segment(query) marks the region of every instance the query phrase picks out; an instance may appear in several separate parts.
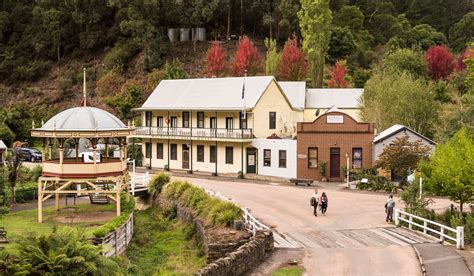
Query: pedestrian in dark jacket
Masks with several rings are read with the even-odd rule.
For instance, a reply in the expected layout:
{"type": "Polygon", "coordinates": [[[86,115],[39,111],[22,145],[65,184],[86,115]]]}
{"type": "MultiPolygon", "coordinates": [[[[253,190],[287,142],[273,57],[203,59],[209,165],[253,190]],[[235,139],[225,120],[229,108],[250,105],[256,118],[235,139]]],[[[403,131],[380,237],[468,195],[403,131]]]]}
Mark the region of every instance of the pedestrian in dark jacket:
{"type": "Polygon", "coordinates": [[[321,207],[320,206],[321,210],[321,212],[324,216],[327,210],[328,204],[328,198],[325,192],[323,192],[319,201],[319,203],[321,207]]]}
{"type": "Polygon", "coordinates": [[[386,222],[390,221],[391,223],[393,219],[393,211],[395,206],[395,202],[393,198],[393,195],[390,195],[386,203],[385,204],[386,218],[386,222]]]}
{"type": "Polygon", "coordinates": [[[312,195],[310,199],[310,203],[312,207],[313,205],[313,215],[316,216],[317,216],[318,200],[319,200],[318,191],[316,188],[315,191],[312,195]]]}

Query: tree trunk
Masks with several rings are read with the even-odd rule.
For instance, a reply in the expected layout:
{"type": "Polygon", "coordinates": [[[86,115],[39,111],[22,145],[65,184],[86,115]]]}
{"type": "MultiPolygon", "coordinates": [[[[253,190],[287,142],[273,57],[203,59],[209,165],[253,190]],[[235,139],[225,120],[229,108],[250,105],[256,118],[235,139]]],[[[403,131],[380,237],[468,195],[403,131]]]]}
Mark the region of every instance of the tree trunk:
{"type": "Polygon", "coordinates": [[[460,200],[460,211],[462,217],[463,211],[463,207],[464,201],[460,200]]]}
{"type": "Polygon", "coordinates": [[[231,3],[230,1],[229,6],[227,21],[227,40],[230,40],[230,36],[231,22],[231,15],[232,5],[232,1],[231,3]]]}
{"type": "Polygon", "coordinates": [[[16,203],[16,186],[13,186],[12,189],[13,196],[12,201],[14,203],[16,203]]]}

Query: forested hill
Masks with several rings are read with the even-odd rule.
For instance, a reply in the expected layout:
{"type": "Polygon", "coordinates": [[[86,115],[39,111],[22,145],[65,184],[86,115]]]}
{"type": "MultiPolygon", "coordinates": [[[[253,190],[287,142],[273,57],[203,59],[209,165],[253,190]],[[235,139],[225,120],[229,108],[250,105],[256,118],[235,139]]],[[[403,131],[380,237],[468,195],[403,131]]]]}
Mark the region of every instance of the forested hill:
{"type": "MultiPolygon", "coordinates": [[[[58,110],[79,104],[83,67],[87,68],[88,92],[93,105],[108,109],[123,118],[131,116],[130,109],[140,104],[162,78],[200,77],[209,74],[209,60],[206,56],[212,40],[220,41],[220,50],[226,63],[219,69],[220,75],[241,75],[241,71],[236,70],[236,51],[239,37],[246,35],[257,49],[255,67],[249,74],[274,74],[278,79],[307,80],[309,85],[366,87],[369,92],[385,82],[389,85],[397,81],[407,83],[408,88],[418,85],[420,91],[428,89],[431,94],[436,94],[435,102],[428,108],[436,108],[452,117],[459,105],[466,106],[463,96],[470,89],[465,84],[466,66],[462,61],[466,54],[465,48],[474,36],[474,2],[470,0],[337,0],[333,1],[315,0],[70,0],[64,1],[46,0],[0,0],[0,138],[9,142],[15,139],[26,139],[33,119],[38,122],[49,117],[58,110]],[[328,43],[323,52],[326,57],[320,67],[322,80],[313,82],[311,68],[284,66],[289,57],[299,57],[304,64],[310,59],[301,26],[305,24],[301,10],[304,5],[314,8],[315,16],[309,18],[313,23],[325,25],[328,43]],[[426,62],[426,51],[436,45],[444,45],[453,66],[440,77],[426,62]],[[190,28],[205,27],[208,42],[169,42],[168,28],[190,28]],[[283,44],[293,37],[293,43],[283,49],[283,44]],[[299,70],[296,75],[290,70],[299,70]],[[422,83],[411,83],[423,79],[422,83]]],[[[388,119],[370,113],[381,106],[373,106],[375,96],[369,93],[364,102],[365,117],[369,120],[383,120],[376,123],[382,128],[400,118],[388,119]]],[[[439,134],[435,127],[439,122],[430,121],[418,127],[426,135],[443,137],[453,132],[439,134]]],[[[423,116],[438,118],[444,116],[424,112],[423,116]]]]}

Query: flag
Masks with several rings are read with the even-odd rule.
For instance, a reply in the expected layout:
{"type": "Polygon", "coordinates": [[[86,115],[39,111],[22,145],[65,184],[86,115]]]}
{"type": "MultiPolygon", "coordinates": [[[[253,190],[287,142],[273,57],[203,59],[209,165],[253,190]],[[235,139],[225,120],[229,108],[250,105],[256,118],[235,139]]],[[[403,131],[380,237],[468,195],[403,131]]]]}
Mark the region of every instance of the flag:
{"type": "Polygon", "coordinates": [[[245,103],[245,98],[244,100],[245,94],[245,78],[243,79],[242,96],[241,98],[243,102],[243,108],[241,116],[242,119],[245,119],[246,118],[245,103]]]}

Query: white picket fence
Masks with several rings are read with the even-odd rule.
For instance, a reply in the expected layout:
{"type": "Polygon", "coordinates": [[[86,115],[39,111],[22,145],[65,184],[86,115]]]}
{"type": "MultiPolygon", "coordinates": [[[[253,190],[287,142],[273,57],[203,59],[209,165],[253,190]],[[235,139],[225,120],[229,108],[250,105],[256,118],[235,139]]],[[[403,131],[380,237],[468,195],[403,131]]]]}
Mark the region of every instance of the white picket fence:
{"type": "MultiPolygon", "coordinates": [[[[256,231],[263,230],[270,230],[270,227],[262,223],[255,218],[251,213],[251,209],[247,207],[242,208],[241,206],[241,208],[243,212],[243,221],[246,228],[254,235],[255,235],[256,231]]],[[[234,200],[221,195],[219,192],[216,192],[204,189],[209,195],[215,197],[224,201],[232,202],[232,203],[236,204],[234,200]]]]}
{"type": "Polygon", "coordinates": [[[408,223],[408,228],[413,231],[413,225],[421,228],[424,234],[435,235],[442,241],[447,239],[455,242],[457,249],[464,249],[464,227],[459,226],[455,229],[433,221],[411,214],[406,212],[399,209],[395,209],[395,223],[398,227],[402,221],[408,223]],[[439,227],[439,230],[431,228],[434,226],[439,227]],[[423,224],[413,221],[415,218],[423,224]]]}

